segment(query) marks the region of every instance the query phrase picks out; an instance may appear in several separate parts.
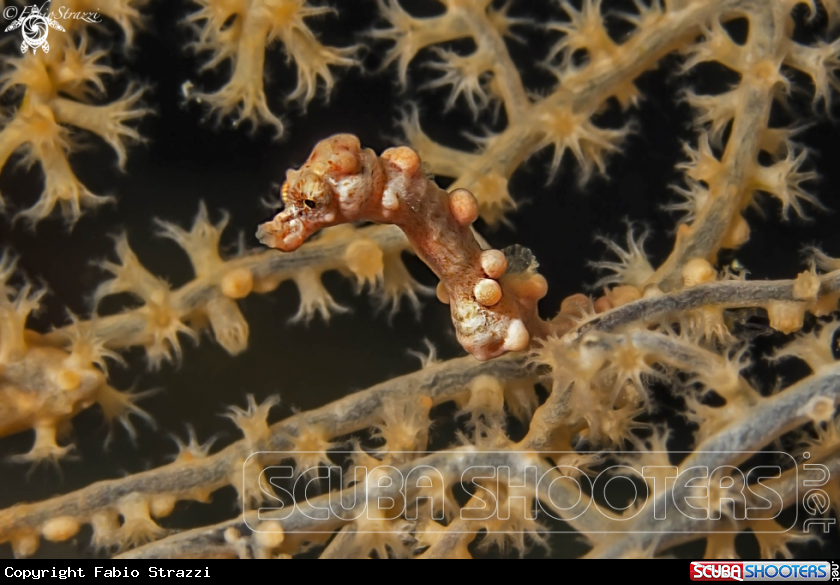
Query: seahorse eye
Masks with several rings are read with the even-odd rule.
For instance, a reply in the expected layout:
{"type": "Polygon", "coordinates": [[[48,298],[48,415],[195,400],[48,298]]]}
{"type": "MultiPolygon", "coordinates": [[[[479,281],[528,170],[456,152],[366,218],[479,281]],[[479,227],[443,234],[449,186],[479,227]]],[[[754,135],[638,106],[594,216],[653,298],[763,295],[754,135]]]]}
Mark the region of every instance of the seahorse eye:
{"type": "Polygon", "coordinates": [[[316,207],[316,203],[314,200],[310,199],[306,199],[305,198],[304,203],[308,208],[312,209],[316,207]]]}

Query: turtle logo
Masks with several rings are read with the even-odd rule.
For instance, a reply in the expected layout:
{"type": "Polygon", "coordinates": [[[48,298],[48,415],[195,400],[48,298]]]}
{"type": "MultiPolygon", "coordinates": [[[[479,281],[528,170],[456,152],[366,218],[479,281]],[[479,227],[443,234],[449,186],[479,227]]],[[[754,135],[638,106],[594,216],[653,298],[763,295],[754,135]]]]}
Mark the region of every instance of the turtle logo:
{"type": "Polygon", "coordinates": [[[32,6],[30,11],[24,11],[23,15],[14,21],[6,28],[6,32],[12,31],[22,27],[23,41],[21,45],[21,49],[22,53],[27,53],[27,46],[32,48],[33,53],[36,53],[38,48],[41,47],[45,54],[49,52],[49,45],[47,41],[48,32],[50,27],[63,32],[65,29],[53,18],[49,12],[42,14],[37,6],[32,6]]]}

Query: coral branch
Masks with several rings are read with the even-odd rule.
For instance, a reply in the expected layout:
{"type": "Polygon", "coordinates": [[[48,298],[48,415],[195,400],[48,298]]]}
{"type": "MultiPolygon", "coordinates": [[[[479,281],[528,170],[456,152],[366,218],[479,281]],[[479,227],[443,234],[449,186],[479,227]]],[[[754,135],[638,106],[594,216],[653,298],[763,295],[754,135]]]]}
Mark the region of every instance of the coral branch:
{"type": "Polygon", "coordinates": [[[465,188],[475,195],[483,218],[493,224],[516,206],[508,191],[507,182],[522,163],[544,147],[553,146],[555,151],[551,172],[557,169],[565,151],[570,150],[581,165],[581,181],[587,180],[594,170],[606,172],[606,155],[619,151],[624,138],[633,127],[628,125],[618,129],[599,128],[590,120],[614,96],[626,107],[638,101],[639,93],[632,80],[657,64],[667,54],[691,42],[704,22],[743,8],[744,0],[728,0],[667,4],[664,9],[648,8],[638,2],[639,14],[628,18],[638,27],[623,43],[617,44],[608,37],[601,26],[600,2],[584,2],[585,19],[567,2],[564,9],[573,16],[572,22],[548,24],[549,28],[564,31],[567,35],[547,60],[547,66],[558,78],[558,86],[543,99],[532,101],[518,98],[521,81],[508,65],[507,52],[499,53],[498,32],[485,26],[486,20],[477,16],[478,9],[488,3],[465,3],[468,8],[456,10],[451,6],[445,15],[431,19],[412,19],[393,3],[387,2],[388,18],[396,26],[383,36],[398,41],[390,54],[392,60],[400,58],[400,80],[405,78],[405,69],[420,47],[470,35],[479,47],[473,58],[493,56],[495,64],[492,87],[504,88],[504,100],[511,122],[502,132],[485,138],[478,154],[458,159],[469,164],[454,165],[451,150],[427,140],[413,123],[407,136],[422,158],[431,163],[433,173],[455,178],[453,188],[465,188]],[[552,54],[566,54],[573,43],[573,38],[586,39],[589,61],[576,67],[566,58],[560,66],[550,63],[552,54]],[[590,34],[589,25],[600,27],[600,36],[590,34]],[[462,14],[472,14],[468,24],[458,17],[462,14]],[[410,36],[397,34],[412,29],[410,36]],[[410,47],[405,39],[416,39],[410,47]]]}
{"type": "MultiPolygon", "coordinates": [[[[191,335],[182,325],[188,317],[199,324],[210,322],[221,344],[226,337],[237,341],[224,346],[235,355],[247,347],[247,330],[234,302],[253,293],[266,293],[274,290],[286,279],[309,285],[301,294],[301,307],[310,306],[318,296],[328,294],[318,280],[300,280],[312,271],[319,275],[328,270],[340,269],[363,279],[371,274],[380,285],[373,291],[385,302],[397,302],[404,293],[416,299],[416,292],[424,290],[405,270],[399,254],[409,246],[405,237],[398,229],[387,226],[374,226],[357,230],[348,227],[304,246],[291,256],[271,251],[242,255],[222,261],[217,248],[219,224],[213,227],[204,210],[200,212],[190,234],[163,221],[163,234],[176,240],[190,255],[197,277],[177,290],[169,290],[169,286],[144,268],[130,249],[124,236],[117,238],[117,250],[121,265],[107,262],[103,265],[118,277],[100,285],[95,294],[97,299],[120,292],[130,292],[147,303],[142,307],[103,317],[98,316],[82,325],[112,349],[121,349],[137,345],[145,347],[153,364],[170,359],[170,348],[177,348],[177,337],[168,334],[161,336],[162,326],[174,326],[172,333],[182,332],[191,335]]],[[[62,346],[67,327],[44,336],[47,341],[62,346]]]]}
{"type": "MultiPolygon", "coordinates": [[[[739,462],[732,454],[741,452],[739,459],[748,458],[746,451],[757,450],[770,443],[781,434],[811,419],[810,407],[817,398],[826,397],[835,406],[840,399],[840,364],[829,368],[796,384],[775,396],[765,399],[751,410],[749,417],[734,422],[698,446],[695,452],[680,465],[684,469],[701,466],[710,469],[715,469],[722,465],[733,465],[739,462]]],[[[631,548],[659,547],[658,541],[662,538],[661,532],[653,523],[657,521],[650,515],[642,515],[634,522],[631,530],[640,532],[635,539],[615,539],[600,546],[590,555],[605,558],[620,558],[631,548]]],[[[692,517],[677,515],[669,526],[670,531],[697,531],[697,523],[692,517]]],[[[672,492],[658,496],[676,499],[689,497],[692,488],[685,486],[676,486],[672,492]]]]}
{"type": "Polygon", "coordinates": [[[633,322],[652,323],[669,314],[675,314],[706,305],[712,305],[723,308],[754,307],[771,307],[790,302],[800,315],[799,327],[801,319],[809,305],[823,315],[820,299],[829,300],[829,313],[837,308],[836,292],[840,291],[840,270],[819,277],[819,284],[816,299],[804,300],[799,293],[796,280],[768,281],[723,281],[698,285],[688,289],[659,296],[655,295],[632,302],[592,318],[570,334],[577,340],[589,330],[612,331],[633,322]]]}
{"type": "Polygon", "coordinates": [[[519,355],[480,363],[469,357],[431,365],[415,373],[393,379],[315,410],[297,415],[256,433],[245,428],[246,438],[208,457],[191,460],[178,460],[162,468],[132,475],[123,479],[100,482],[78,491],[44,502],[33,504],[22,504],[0,512],[0,542],[11,541],[19,553],[34,540],[36,548],[41,529],[50,518],[67,517],[78,525],[88,522],[94,525],[94,540],[103,543],[124,545],[128,535],[104,522],[105,518],[116,515],[124,498],[140,497],[154,509],[158,498],[193,499],[205,499],[212,492],[226,485],[242,486],[242,463],[253,453],[260,451],[290,451],[295,445],[290,441],[304,426],[322,428],[331,438],[369,427],[376,422],[384,404],[396,400],[429,400],[434,404],[445,402],[464,392],[469,381],[477,375],[490,375],[505,380],[528,378],[533,375],[519,355]]]}
{"type": "MultiPolygon", "coordinates": [[[[69,156],[77,148],[66,127],[76,127],[97,134],[116,151],[120,168],[124,168],[127,156],[126,143],[142,140],[139,131],[127,124],[137,121],[151,111],[140,103],[146,88],[131,84],[122,98],[104,105],[92,105],[93,98],[105,94],[104,77],[116,75],[114,69],[102,63],[107,52],[91,48],[85,28],[91,24],[82,19],[71,18],[62,20],[70,30],[59,29],[50,51],[35,51],[30,55],[21,55],[4,61],[5,69],[0,76],[0,95],[22,97],[11,111],[0,111],[0,121],[4,122],[0,137],[0,171],[15,151],[20,152],[26,165],[40,165],[45,175],[45,187],[37,203],[17,216],[35,224],[50,215],[58,204],[66,223],[71,226],[77,222],[85,208],[90,208],[114,201],[112,197],[95,195],[77,179],[70,165],[69,156]]],[[[131,43],[134,29],[139,25],[140,14],[138,9],[146,0],[113,0],[103,3],[93,3],[86,0],[70,0],[62,8],[65,12],[98,13],[115,20],[122,27],[127,45],[131,43]]]]}
{"type": "Polygon", "coordinates": [[[213,114],[221,118],[235,116],[234,127],[246,120],[254,125],[267,124],[274,126],[277,138],[284,133],[284,124],[269,108],[264,87],[264,67],[266,47],[275,40],[281,40],[289,58],[297,68],[298,84],[287,99],[298,100],[305,106],[315,97],[320,79],[323,83],[324,93],[328,96],[334,84],[331,68],[337,66],[348,67],[360,64],[355,57],[358,47],[335,48],[320,43],[305,21],[310,18],[335,11],[328,8],[309,6],[306,0],[238,0],[233,2],[216,0],[193,0],[201,8],[187,17],[186,22],[192,26],[197,38],[190,46],[198,53],[208,52],[212,55],[201,70],[213,69],[228,60],[232,61],[233,71],[229,81],[215,92],[194,92],[189,97],[200,103],[206,103],[213,114]]]}

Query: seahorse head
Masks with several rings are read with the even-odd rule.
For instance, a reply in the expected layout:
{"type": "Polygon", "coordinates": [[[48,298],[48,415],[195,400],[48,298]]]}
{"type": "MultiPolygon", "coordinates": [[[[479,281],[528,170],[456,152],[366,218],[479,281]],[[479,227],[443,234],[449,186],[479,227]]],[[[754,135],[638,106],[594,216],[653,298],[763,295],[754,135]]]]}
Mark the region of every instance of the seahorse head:
{"type": "Polygon", "coordinates": [[[265,245],[285,251],[294,251],[311,236],[322,228],[354,220],[344,214],[346,206],[342,206],[343,192],[339,186],[358,173],[363,165],[361,145],[355,136],[345,134],[334,136],[319,142],[308,160],[300,169],[288,171],[282,189],[283,210],[274,219],[259,226],[256,237],[265,245]]]}

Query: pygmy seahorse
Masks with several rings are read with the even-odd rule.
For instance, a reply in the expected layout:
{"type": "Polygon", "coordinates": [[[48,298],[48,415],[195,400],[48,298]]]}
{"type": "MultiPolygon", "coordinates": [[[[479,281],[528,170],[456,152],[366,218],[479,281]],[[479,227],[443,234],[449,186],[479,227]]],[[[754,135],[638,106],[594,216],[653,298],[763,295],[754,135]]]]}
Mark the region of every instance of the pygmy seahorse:
{"type": "Polygon", "coordinates": [[[271,220],[259,226],[256,237],[265,245],[288,252],[295,250],[322,228],[361,220],[395,225],[403,230],[417,254],[439,278],[438,298],[449,305],[458,340],[465,349],[479,360],[487,360],[508,352],[526,349],[534,336],[544,337],[547,325],[537,317],[536,304],[547,292],[546,280],[531,268],[516,272],[508,269],[508,258],[500,250],[482,250],[470,227],[478,216],[478,203],[469,191],[459,188],[448,194],[426,175],[417,152],[407,147],[389,148],[379,157],[370,149],[363,149],[354,135],[339,134],[319,142],[309,158],[299,170],[288,170],[282,189],[284,209],[271,220]]]}

